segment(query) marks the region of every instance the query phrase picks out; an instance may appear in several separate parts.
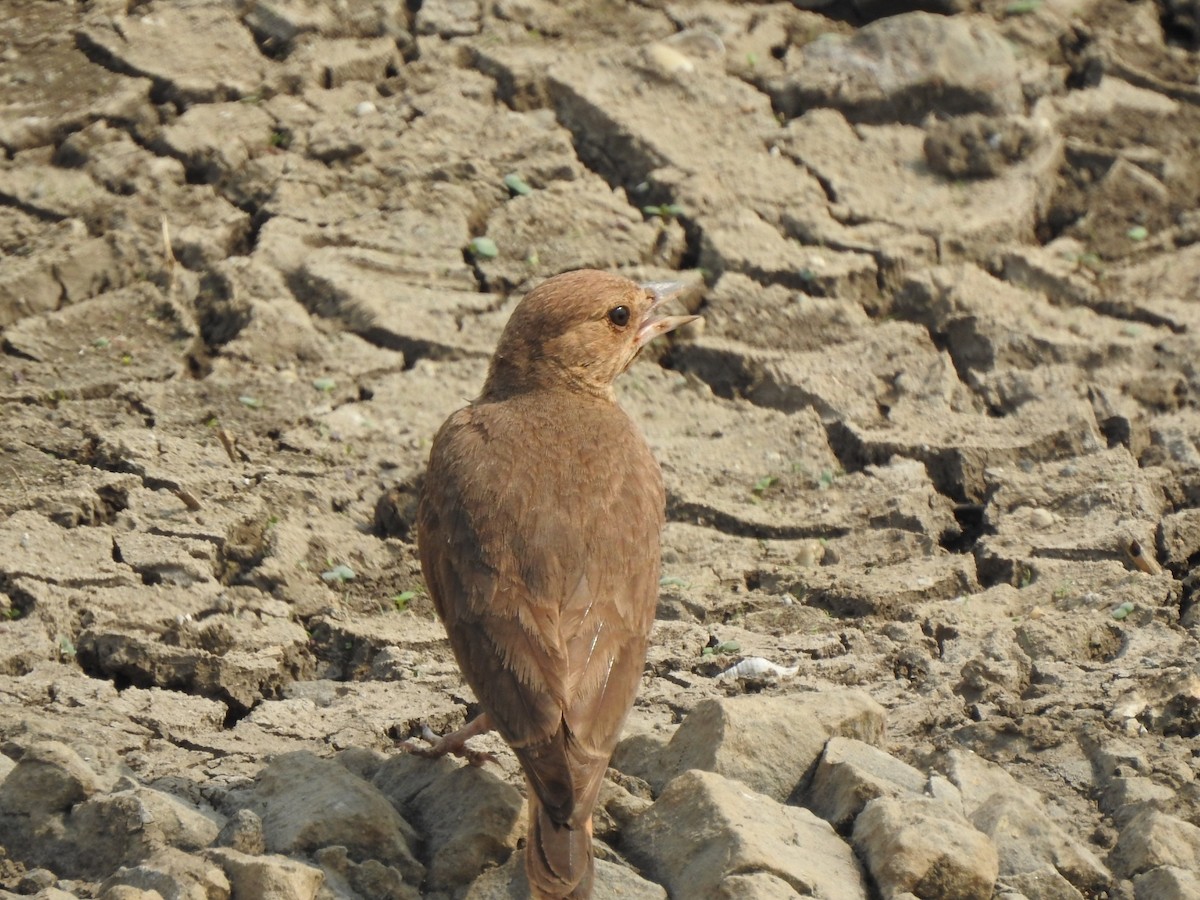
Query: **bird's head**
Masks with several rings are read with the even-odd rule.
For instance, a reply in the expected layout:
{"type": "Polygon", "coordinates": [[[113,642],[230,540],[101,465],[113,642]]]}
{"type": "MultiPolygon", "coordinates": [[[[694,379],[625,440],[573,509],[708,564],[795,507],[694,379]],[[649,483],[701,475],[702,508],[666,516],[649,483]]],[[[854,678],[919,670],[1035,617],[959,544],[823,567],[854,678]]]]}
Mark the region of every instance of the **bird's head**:
{"type": "Polygon", "coordinates": [[[602,396],[611,396],[613,381],[631,364],[643,346],[656,337],[697,319],[695,315],[659,316],[656,310],[679,293],[679,284],[639,284],[620,276],[594,270],[578,270],[551,277],[528,293],[514,310],[500,338],[484,389],[484,397],[499,397],[526,390],[562,387],[602,396]]]}

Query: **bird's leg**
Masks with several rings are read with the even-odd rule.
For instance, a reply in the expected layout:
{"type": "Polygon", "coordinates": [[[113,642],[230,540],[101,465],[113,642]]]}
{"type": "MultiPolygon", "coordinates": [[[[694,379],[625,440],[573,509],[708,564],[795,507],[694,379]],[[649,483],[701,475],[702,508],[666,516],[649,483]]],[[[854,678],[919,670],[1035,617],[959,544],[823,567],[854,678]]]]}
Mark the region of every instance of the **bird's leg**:
{"type": "Polygon", "coordinates": [[[400,745],[407,752],[427,758],[438,758],[450,754],[463,758],[471,765],[480,766],[487,762],[499,762],[491,752],[472,750],[466,746],[466,741],[473,737],[491,731],[493,726],[486,712],[473,719],[461,728],[449,734],[439,737],[426,724],[422,724],[420,738],[431,746],[425,747],[408,740],[400,745]]]}

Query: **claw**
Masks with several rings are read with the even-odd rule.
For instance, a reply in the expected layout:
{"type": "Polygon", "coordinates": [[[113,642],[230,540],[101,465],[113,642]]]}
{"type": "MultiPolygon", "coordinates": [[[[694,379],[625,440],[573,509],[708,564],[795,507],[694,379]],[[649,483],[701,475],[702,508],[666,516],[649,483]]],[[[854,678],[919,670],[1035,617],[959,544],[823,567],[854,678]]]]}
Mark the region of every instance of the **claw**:
{"type": "Polygon", "coordinates": [[[492,727],[486,713],[472,720],[461,729],[440,737],[425,723],[421,724],[419,738],[431,746],[422,746],[411,740],[402,742],[399,746],[403,751],[424,758],[435,759],[450,754],[463,759],[470,765],[479,767],[488,762],[498,763],[498,759],[491,752],[474,750],[466,746],[466,741],[470,738],[490,731],[492,727]]]}

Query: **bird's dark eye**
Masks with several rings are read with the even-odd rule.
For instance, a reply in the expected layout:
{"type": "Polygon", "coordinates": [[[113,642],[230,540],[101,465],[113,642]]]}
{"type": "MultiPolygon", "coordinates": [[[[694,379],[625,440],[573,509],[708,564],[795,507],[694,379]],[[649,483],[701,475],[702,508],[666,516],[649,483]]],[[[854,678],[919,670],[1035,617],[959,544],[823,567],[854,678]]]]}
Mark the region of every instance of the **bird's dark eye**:
{"type": "Polygon", "coordinates": [[[614,307],[608,311],[608,318],[611,323],[618,327],[625,327],[628,323],[630,319],[630,310],[624,305],[614,307]]]}

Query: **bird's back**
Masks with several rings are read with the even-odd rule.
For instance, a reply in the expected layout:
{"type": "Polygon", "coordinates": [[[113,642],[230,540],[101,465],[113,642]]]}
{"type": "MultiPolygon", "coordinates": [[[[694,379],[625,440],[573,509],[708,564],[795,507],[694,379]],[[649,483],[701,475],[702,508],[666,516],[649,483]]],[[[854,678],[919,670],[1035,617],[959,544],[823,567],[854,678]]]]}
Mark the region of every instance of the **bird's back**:
{"type": "MultiPolygon", "coordinates": [[[[660,471],[637,427],[614,402],[534,392],[502,401],[477,403],[452,415],[435,438],[419,515],[421,560],[426,580],[463,672],[493,722],[520,758],[532,786],[560,838],[580,841],[611,754],[639,685],[657,597],[660,535],[664,502],[660,471]]],[[[586,848],[590,867],[590,832],[586,848]]]]}

